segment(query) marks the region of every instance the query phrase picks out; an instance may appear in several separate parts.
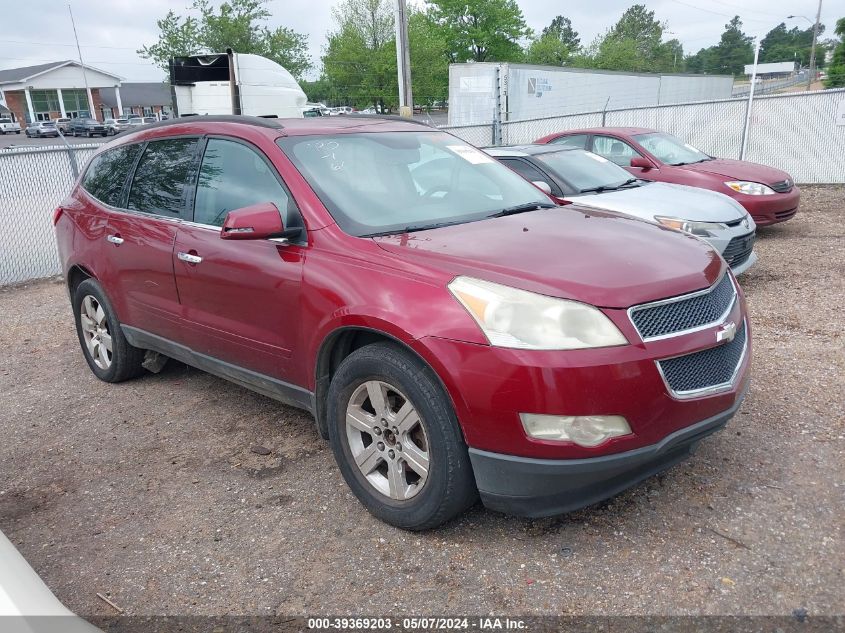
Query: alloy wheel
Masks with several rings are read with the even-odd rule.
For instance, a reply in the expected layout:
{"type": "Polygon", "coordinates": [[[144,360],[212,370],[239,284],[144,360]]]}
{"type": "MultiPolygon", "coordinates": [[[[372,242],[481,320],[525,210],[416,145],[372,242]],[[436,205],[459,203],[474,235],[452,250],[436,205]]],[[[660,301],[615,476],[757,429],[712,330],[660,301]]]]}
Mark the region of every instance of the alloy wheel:
{"type": "Polygon", "coordinates": [[[101,369],[106,370],[111,366],[113,355],[111,335],[109,331],[107,318],[104,310],[96,298],[88,294],[82,301],[80,311],[80,322],[84,340],[89,354],[94,363],[101,369]]]}
{"type": "Polygon", "coordinates": [[[399,502],[412,498],[422,490],[428,478],[430,457],[428,437],[422,420],[410,400],[394,386],[382,381],[370,380],[357,387],[348,402],[346,413],[346,436],[354,463],[371,486],[383,495],[399,502]]]}

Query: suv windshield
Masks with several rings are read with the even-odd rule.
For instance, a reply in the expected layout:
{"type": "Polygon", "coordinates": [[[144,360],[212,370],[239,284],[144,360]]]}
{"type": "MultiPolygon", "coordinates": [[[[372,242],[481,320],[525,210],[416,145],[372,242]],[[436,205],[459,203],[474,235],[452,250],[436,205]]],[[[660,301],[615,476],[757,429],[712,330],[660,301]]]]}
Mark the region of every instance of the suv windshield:
{"type": "Polygon", "coordinates": [[[634,180],[629,172],[601,156],[582,150],[572,149],[540,154],[534,157],[560,178],[572,186],[579,192],[613,189],[628,183],[634,180]]]}
{"type": "Polygon", "coordinates": [[[682,165],[713,160],[710,156],[670,134],[660,132],[635,135],[634,137],[640,144],[644,148],[652,154],[662,162],[671,165],[682,165]]]}
{"type": "Polygon", "coordinates": [[[436,131],[361,133],[280,138],[278,143],[315,191],[341,228],[347,233],[358,236],[403,232],[478,220],[503,212],[527,211],[540,206],[550,206],[550,200],[525,180],[481,151],[450,135],[436,131]]]}

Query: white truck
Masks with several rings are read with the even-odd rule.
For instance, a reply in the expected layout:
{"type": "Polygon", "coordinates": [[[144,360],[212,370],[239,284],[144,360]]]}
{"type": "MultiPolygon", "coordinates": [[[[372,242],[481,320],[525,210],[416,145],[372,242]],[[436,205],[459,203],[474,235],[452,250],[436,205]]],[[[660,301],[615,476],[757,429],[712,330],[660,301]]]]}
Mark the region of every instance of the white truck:
{"type": "Polygon", "coordinates": [[[170,60],[170,80],[175,116],[237,114],[273,118],[302,118],[307,100],[306,96],[295,79],[284,67],[273,61],[258,55],[233,53],[230,48],[225,54],[198,55],[185,57],[175,57],[170,60]]]}
{"type": "Polygon", "coordinates": [[[21,134],[21,129],[20,124],[12,121],[11,117],[0,117],[0,134],[4,135],[8,133],[12,133],[21,134]]]}

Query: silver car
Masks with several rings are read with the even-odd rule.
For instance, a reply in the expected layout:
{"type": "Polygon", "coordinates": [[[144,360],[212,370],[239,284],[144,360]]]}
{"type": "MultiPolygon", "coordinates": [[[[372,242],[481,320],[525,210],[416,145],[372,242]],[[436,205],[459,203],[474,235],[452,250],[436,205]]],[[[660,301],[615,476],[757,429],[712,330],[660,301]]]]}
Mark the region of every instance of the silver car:
{"type": "Polygon", "coordinates": [[[31,138],[36,137],[58,137],[59,131],[55,122],[53,121],[37,121],[28,124],[25,130],[26,136],[31,138]]]}
{"type": "Polygon", "coordinates": [[[527,145],[522,146],[487,148],[488,153],[563,203],[567,201],[626,214],[690,233],[710,243],[725,259],[736,275],[743,273],[758,260],[753,250],[756,226],[752,218],[742,206],[730,197],[714,191],[675,184],[652,182],[635,178],[625,170],[605,158],[584,150],[557,145],[527,145]]]}

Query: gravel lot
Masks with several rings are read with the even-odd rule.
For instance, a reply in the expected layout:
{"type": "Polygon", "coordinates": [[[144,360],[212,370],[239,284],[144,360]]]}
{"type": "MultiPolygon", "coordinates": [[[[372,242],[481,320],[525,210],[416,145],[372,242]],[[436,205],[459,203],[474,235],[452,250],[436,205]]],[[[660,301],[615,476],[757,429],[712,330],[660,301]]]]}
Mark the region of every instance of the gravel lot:
{"type": "Polygon", "coordinates": [[[843,340],[845,245],[843,231],[845,187],[805,187],[802,211],[792,222],[759,231],[759,262],[741,281],[748,295],[754,330],[753,386],[741,411],[725,430],[705,440],[692,459],[604,504],[560,518],[533,521],[511,518],[476,508],[443,529],[425,534],[408,534],[374,520],[352,497],[308,416],[199,371],[172,362],[163,373],[114,386],[98,382],[86,366],[76,340],[64,286],[50,281],[0,291],[0,429],[0,526],[66,605],[83,616],[114,614],[95,594],[105,594],[130,614],[482,614],[787,614],[804,607],[810,615],[845,614],[845,346],[843,340]],[[250,451],[256,444],[272,450],[266,457],[250,451]]]}

